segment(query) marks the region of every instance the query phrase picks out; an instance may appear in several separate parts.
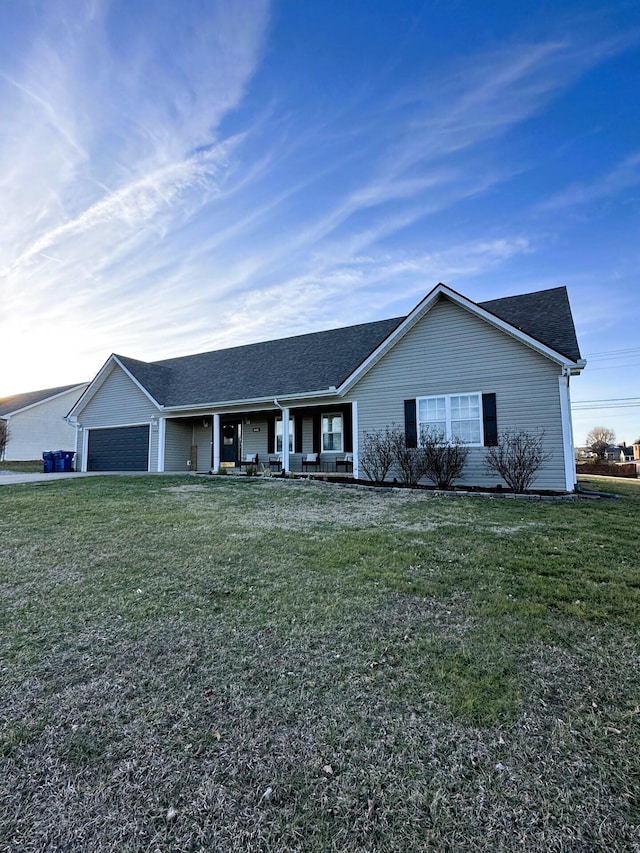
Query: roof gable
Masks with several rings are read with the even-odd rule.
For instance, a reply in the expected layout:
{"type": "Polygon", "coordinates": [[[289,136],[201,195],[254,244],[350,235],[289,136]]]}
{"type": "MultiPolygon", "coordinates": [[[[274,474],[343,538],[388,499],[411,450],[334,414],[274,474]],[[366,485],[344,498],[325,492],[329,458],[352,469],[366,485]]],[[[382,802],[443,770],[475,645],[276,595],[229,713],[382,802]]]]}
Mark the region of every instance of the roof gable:
{"type": "Polygon", "coordinates": [[[406,334],[441,299],[448,299],[527,345],[558,362],[574,364],[580,360],[580,355],[565,287],[483,303],[475,303],[440,282],[397,327],[346,380],[339,390],[343,394],[356,382],[406,334]],[[548,335],[542,322],[546,312],[552,316],[557,313],[560,319],[550,323],[551,331],[548,335]],[[575,358],[565,355],[556,348],[558,343],[573,351],[575,358]],[[521,321],[522,327],[517,326],[508,320],[508,316],[521,321]],[[487,304],[493,309],[488,311],[487,304]]]}

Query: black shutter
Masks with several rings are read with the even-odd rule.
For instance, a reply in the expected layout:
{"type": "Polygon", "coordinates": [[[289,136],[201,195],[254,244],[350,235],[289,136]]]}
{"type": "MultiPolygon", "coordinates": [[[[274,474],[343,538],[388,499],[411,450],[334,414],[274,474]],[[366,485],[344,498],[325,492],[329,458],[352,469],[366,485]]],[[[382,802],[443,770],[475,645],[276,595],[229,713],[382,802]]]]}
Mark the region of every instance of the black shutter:
{"type": "Polygon", "coordinates": [[[275,427],[275,416],[269,416],[267,423],[267,433],[268,453],[274,453],[276,448],[275,427]]]}
{"type": "Polygon", "coordinates": [[[320,453],[321,451],[321,412],[314,412],[313,417],[313,452],[320,453]]]}
{"type": "Polygon", "coordinates": [[[343,445],[345,453],[349,453],[353,452],[353,433],[352,410],[351,404],[349,404],[343,412],[343,445]]]}
{"type": "Polygon", "coordinates": [[[302,453],[303,433],[303,420],[302,415],[294,417],[294,444],[293,453],[302,453]]]}
{"type": "Polygon", "coordinates": [[[405,426],[405,442],[407,448],[417,448],[417,424],[416,399],[404,400],[405,426]]]}
{"type": "Polygon", "coordinates": [[[484,437],[484,446],[496,446],[498,442],[497,420],[496,399],[496,393],[484,393],[482,397],[484,437]]]}

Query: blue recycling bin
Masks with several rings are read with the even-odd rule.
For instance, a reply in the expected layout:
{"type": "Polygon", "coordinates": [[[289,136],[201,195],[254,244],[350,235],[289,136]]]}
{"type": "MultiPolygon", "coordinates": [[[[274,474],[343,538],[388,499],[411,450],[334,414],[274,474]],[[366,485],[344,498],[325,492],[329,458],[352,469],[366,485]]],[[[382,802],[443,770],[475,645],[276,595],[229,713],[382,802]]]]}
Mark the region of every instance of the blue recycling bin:
{"type": "Polygon", "coordinates": [[[50,451],[47,451],[42,453],[43,461],[43,473],[53,473],[55,469],[54,453],[50,451]]]}
{"type": "Polygon", "coordinates": [[[70,472],[72,469],[72,462],[75,452],[58,450],[53,452],[54,462],[54,470],[57,472],[70,472]]]}

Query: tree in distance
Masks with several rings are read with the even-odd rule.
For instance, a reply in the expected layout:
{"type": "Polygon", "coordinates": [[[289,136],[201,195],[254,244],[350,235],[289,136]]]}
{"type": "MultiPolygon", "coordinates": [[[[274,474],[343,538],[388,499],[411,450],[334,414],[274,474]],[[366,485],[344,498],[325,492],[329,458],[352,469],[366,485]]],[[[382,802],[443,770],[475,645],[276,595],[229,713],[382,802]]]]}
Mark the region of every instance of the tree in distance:
{"type": "Polygon", "coordinates": [[[590,430],[586,438],[586,446],[595,453],[600,460],[604,460],[606,455],[606,449],[615,442],[615,431],[605,426],[597,426],[590,430]]]}

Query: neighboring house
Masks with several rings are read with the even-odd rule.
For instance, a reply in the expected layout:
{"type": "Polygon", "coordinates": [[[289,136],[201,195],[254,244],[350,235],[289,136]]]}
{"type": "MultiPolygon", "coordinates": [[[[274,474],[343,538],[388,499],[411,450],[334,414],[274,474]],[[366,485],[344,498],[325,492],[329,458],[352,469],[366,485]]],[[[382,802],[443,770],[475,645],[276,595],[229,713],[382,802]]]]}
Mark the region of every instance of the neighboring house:
{"type": "Polygon", "coordinates": [[[629,462],[634,460],[634,451],[633,446],[627,446],[625,444],[618,446],[607,446],[605,453],[608,462],[622,463],[629,462]]]}
{"type": "Polygon", "coordinates": [[[471,452],[461,483],[495,485],[497,478],[484,472],[485,446],[493,444],[502,429],[544,431],[545,450],[552,456],[538,474],[536,488],[573,491],[575,474],[568,379],[583,369],[566,290],[562,287],[477,304],[440,283],[407,316],[150,363],[112,354],[68,416],[78,429],[76,449],[81,470],[210,471],[257,453],[262,463],[278,452],[284,470],[300,471],[306,453],[316,452],[323,470],[333,470],[346,453],[352,456],[354,477],[363,476],[357,452],[366,433],[394,423],[404,425],[409,443],[414,443],[421,427],[434,426],[466,436],[471,452]]]}
{"type": "Polygon", "coordinates": [[[66,414],[90,384],[86,383],[68,385],[15,395],[0,399],[0,419],[6,422],[9,432],[9,437],[4,456],[5,461],[16,461],[41,459],[43,450],[73,450],[75,442],[75,430],[65,420],[66,414]]]}

